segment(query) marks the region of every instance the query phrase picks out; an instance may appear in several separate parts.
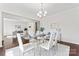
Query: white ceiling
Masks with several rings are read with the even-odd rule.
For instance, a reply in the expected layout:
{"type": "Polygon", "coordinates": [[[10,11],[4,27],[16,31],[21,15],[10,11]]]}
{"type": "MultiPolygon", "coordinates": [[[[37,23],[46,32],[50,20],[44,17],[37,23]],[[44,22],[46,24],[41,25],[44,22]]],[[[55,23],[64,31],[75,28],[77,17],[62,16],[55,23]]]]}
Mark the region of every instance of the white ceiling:
{"type": "MultiPolygon", "coordinates": [[[[1,5],[0,3],[0,7],[4,10],[12,11],[20,13],[18,12],[22,12],[21,13],[32,18],[37,18],[37,16],[36,15],[39,10],[40,6],[40,3],[5,3],[7,4],[3,3],[1,5]]],[[[72,8],[79,7],[79,3],[44,3],[43,6],[48,13],[47,12],[47,16],[53,15],[53,14],[67,10],[72,8]]]]}

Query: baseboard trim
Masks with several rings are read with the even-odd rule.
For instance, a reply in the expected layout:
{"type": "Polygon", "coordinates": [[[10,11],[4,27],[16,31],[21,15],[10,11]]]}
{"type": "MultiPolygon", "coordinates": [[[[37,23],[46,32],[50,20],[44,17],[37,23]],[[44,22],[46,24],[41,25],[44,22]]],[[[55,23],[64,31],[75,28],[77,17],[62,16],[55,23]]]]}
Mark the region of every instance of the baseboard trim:
{"type": "Polygon", "coordinates": [[[3,49],[5,47],[0,47],[0,49],[3,49]]]}
{"type": "Polygon", "coordinates": [[[74,45],[79,46],[79,44],[72,43],[70,42],[61,41],[58,43],[64,44],[69,46],[74,45]]]}
{"type": "Polygon", "coordinates": [[[79,43],[72,42],[63,40],[61,40],[61,42],[70,43],[70,44],[79,45],[79,43]]]}

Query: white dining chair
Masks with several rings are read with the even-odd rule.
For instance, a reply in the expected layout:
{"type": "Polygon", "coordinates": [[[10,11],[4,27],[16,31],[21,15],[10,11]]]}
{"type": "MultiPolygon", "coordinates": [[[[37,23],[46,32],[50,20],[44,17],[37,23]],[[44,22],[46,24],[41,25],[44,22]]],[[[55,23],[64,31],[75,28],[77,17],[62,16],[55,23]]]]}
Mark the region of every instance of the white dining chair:
{"type": "MultiPolygon", "coordinates": [[[[50,49],[53,48],[54,48],[54,50],[57,50],[55,48],[57,44],[57,39],[58,33],[56,32],[51,32],[50,36],[49,41],[45,41],[44,43],[40,44],[40,47],[46,50],[47,52],[48,50],[47,54],[48,54],[50,49]]],[[[41,55],[41,51],[40,49],[40,53],[41,55]]],[[[53,53],[52,51],[51,53],[53,53]]],[[[54,52],[55,52],[55,51],[54,51],[54,52]]]]}
{"type": "Polygon", "coordinates": [[[24,57],[24,54],[33,49],[34,47],[35,46],[31,43],[28,43],[23,45],[23,44],[20,33],[17,33],[17,37],[19,45],[20,52],[21,52],[24,57]]]}

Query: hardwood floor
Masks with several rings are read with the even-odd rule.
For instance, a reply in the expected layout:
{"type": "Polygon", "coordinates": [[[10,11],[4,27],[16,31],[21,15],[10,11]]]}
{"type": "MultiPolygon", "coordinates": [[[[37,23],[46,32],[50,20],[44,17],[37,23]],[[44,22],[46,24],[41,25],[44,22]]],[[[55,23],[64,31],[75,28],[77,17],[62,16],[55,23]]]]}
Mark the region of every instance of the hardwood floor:
{"type": "Polygon", "coordinates": [[[59,41],[59,43],[70,46],[70,51],[69,56],[79,56],[79,45],[71,43],[61,41],[60,43],[59,41]]]}
{"type": "MultiPolygon", "coordinates": [[[[17,39],[13,39],[13,42],[9,44],[9,42],[7,45],[7,41],[4,45],[4,48],[7,49],[15,47],[19,45],[17,39]]],[[[23,44],[29,43],[29,40],[24,39],[22,40],[23,44]]],[[[5,42],[5,41],[4,40],[4,42],[5,42]]]]}
{"type": "MultiPolygon", "coordinates": [[[[0,56],[5,56],[5,50],[8,49],[18,46],[18,44],[17,40],[14,40],[13,43],[8,45],[4,44],[5,41],[1,41],[4,43],[2,43],[3,47],[0,48],[0,56]]],[[[29,40],[22,40],[23,42],[23,44],[29,43],[29,40]]]]}
{"type": "MultiPolygon", "coordinates": [[[[69,56],[79,56],[79,45],[66,42],[61,41],[59,42],[58,43],[70,46],[70,49],[69,56]]],[[[11,48],[17,46],[18,45],[17,42],[14,43],[9,46],[11,47],[5,48],[5,46],[1,48],[0,49],[0,56],[5,56],[5,49],[11,48]]]]}
{"type": "Polygon", "coordinates": [[[5,51],[4,47],[1,47],[0,50],[0,56],[4,56],[5,55],[5,51]]]}

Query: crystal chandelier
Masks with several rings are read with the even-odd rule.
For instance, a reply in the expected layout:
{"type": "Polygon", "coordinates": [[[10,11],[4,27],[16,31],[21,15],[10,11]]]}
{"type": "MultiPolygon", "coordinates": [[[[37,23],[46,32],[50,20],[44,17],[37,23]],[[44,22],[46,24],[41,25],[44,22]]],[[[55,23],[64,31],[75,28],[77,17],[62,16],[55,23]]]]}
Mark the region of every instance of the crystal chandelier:
{"type": "Polygon", "coordinates": [[[37,16],[41,18],[46,16],[47,12],[48,11],[44,10],[43,3],[41,3],[41,5],[40,9],[37,14],[37,16]]]}

